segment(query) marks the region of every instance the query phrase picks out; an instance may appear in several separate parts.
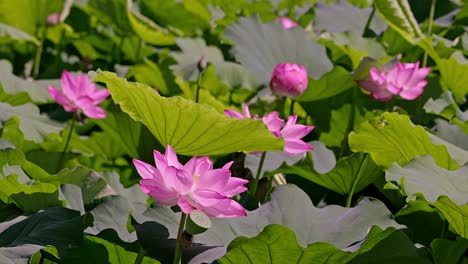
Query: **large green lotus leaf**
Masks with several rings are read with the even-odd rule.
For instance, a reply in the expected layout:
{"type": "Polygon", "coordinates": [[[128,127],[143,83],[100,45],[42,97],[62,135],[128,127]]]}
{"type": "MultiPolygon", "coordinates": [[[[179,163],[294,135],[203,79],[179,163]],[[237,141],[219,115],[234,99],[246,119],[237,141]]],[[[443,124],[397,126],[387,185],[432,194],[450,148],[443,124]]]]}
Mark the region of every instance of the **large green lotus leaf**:
{"type": "Polygon", "coordinates": [[[325,74],[318,80],[310,79],[309,80],[308,88],[304,94],[297,98],[297,101],[304,102],[314,101],[329,98],[348,90],[352,88],[355,84],[349,72],[343,68],[338,66],[331,71],[325,74]]]}
{"type": "Polygon", "coordinates": [[[152,21],[139,13],[135,12],[128,12],[127,15],[131,26],[136,34],[144,41],[150,44],[155,45],[170,45],[175,43],[174,37],[167,32],[167,30],[158,26],[152,21]]]}
{"type": "Polygon", "coordinates": [[[398,183],[402,182],[405,194],[409,196],[415,195],[417,193],[422,193],[427,201],[432,203],[436,202],[439,196],[443,195],[447,196],[457,204],[463,204],[468,203],[468,173],[468,166],[462,167],[454,171],[449,171],[438,166],[434,163],[434,159],[430,156],[425,155],[417,157],[412,161],[401,167],[397,164],[395,164],[386,171],[386,181],[395,181],[398,183]]]}
{"type": "MultiPolygon", "coordinates": [[[[343,248],[364,239],[370,227],[377,225],[383,228],[400,226],[391,219],[391,214],[382,202],[366,198],[362,200],[353,208],[346,208],[335,205],[331,205],[320,208],[315,208],[309,197],[298,187],[294,185],[280,185],[274,189],[271,195],[271,200],[254,211],[248,212],[247,217],[228,219],[212,218],[212,227],[205,232],[194,237],[193,242],[202,247],[218,247],[204,253],[211,256],[203,260],[209,262],[222,256],[226,246],[235,238],[239,236],[252,237],[258,235],[259,231],[271,224],[280,224],[292,229],[296,233],[299,243],[304,246],[316,242],[328,242],[338,247],[343,248]]],[[[173,213],[168,207],[155,207],[147,209],[144,213],[132,214],[138,223],[148,222],[153,223],[157,221],[158,225],[141,225],[137,230],[138,237],[144,248],[157,255],[167,238],[161,238],[160,229],[155,228],[160,224],[167,228],[169,238],[175,238],[177,231],[180,215],[173,213]],[[154,242],[157,236],[159,243],[154,242]]]]}
{"type": "Polygon", "coordinates": [[[37,45],[39,44],[39,41],[33,36],[17,28],[8,25],[3,23],[0,23],[0,37],[2,38],[6,38],[4,37],[10,38],[14,40],[18,40],[30,42],[37,45]]]}
{"type": "MultiPolygon", "coordinates": [[[[331,32],[354,32],[360,36],[364,31],[367,20],[371,12],[371,8],[360,8],[345,1],[341,1],[337,3],[317,3],[315,7],[315,16],[313,22],[313,28],[316,33],[319,33],[323,31],[331,32]]],[[[387,26],[383,20],[379,17],[374,16],[369,26],[372,30],[378,34],[385,30],[387,26]]]]}
{"type": "Polygon", "coordinates": [[[44,247],[42,246],[30,244],[22,244],[24,245],[20,245],[13,247],[0,247],[0,263],[5,264],[25,264],[29,263],[29,258],[35,253],[42,248],[44,247]]]}
{"type": "Polygon", "coordinates": [[[53,207],[34,214],[27,218],[10,226],[0,234],[0,247],[11,247],[25,244],[48,245],[53,245],[62,253],[71,247],[76,247],[81,243],[83,236],[83,230],[89,223],[89,217],[85,216],[81,217],[79,212],[60,207],[53,207]]]}
{"type": "Polygon", "coordinates": [[[128,232],[127,226],[129,215],[132,209],[131,205],[125,197],[119,196],[111,196],[103,198],[103,202],[91,211],[91,213],[94,217],[93,227],[90,227],[85,230],[88,233],[95,235],[99,234],[102,231],[108,229],[112,229],[117,232],[118,235],[121,240],[127,242],[133,242],[137,240],[137,236],[135,232],[128,232]]]}
{"type": "Polygon", "coordinates": [[[347,263],[407,263],[402,261],[411,261],[411,263],[432,263],[430,259],[419,255],[417,249],[409,238],[401,231],[390,228],[384,231],[379,230],[375,228],[370,231],[369,237],[363,244],[359,250],[355,252],[343,251],[327,243],[315,243],[304,248],[299,245],[293,232],[284,226],[278,225],[269,225],[257,236],[253,238],[240,237],[236,239],[229,245],[227,254],[222,258],[216,261],[220,263],[327,263],[332,263],[336,264],[347,263]]]}
{"type": "Polygon", "coordinates": [[[132,28],[129,21],[127,17],[127,0],[91,0],[88,5],[92,8],[95,13],[95,17],[103,22],[103,24],[114,27],[113,28],[119,35],[124,36],[130,32],[132,32],[132,28]]]}
{"type": "Polygon", "coordinates": [[[457,234],[464,238],[468,238],[468,204],[460,205],[462,206],[456,204],[447,197],[443,197],[433,204],[444,216],[457,234]]]}
{"type": "Polygon", "coordinates": [[[426,246],[430,245],[432,240],[439,237],[444,228],[447,228],[444,224],[444,220],[433,206],[423,199],[418,199],[416,200],[409,200],[406,205],[395,214],[395,220],[402,224],[406,225],[411,232],[413,241],[426,246]],[[424,219],[424,225],[421,225],[421,219],[424,219]]]}
{"type": "MultiPolygon", "coordinates": [[[[98,237],[90,236],[85,236],[82,244],[79,248],[71,249],[63,259],[63,263],[73,264],[88,263],[104,263],[113,264],[134,263],[137,257],[138,253],[129,250],[121,245],[109,241],[98,237]]],[[[141,263],[144,264],[156,264],[161,263],[156,260],[145,256],[141,263]]]]}
{"type": "Polygon", "coordinates": [[[19,106],[12,106],[8,104],[4,103],[0,103],[0,122],[6,122],[10,117],[17,116],[20,120],[20,129],[24,134],[24,138],[36,142],[42,142],[47,135],[51,133],[59,133],[62,129],[61,125],[52,121],[45,116],[40,114],[39,109],[36,105],[29,103],[19,106]]]}
{"type": "Polygon", "coordinates": [[[221,52],[218,47],[212,46],[207,46],[204,40],[200,38],[195,39],[189,38],[177,38],[176,41],[181,50],[180,52],[172,52],[170,56],[174,57],[177,63],[171,67],[175,73],[183,76],[187,80],[196,80],[199,71],[198,68],[198,63],[202,57],[207,62],[214,64],[216,71],[216,75],[219,80],[231,87],[236,88],[241,87],[251,89],[257,88],[257,83],[254,76],[241,65],[233,62],[225,61],[221,52]]]}
{"type": "Polygon", "coordinates": [[[126,154],[134,158],[139,158],[138,150],[139,138],[141,130],[141,123],[136,122],[132,119],[126,114],[120,110],[118,106],[111,104],[106,109],[106,119],[98,119],[94,121],[109,137],[113,139],[114,143],[120,145],[124,149],[126,154]]]}
{"type": "Polygon", "coordinates": [[[140,9],[143,15],[145,15],[159,25],[161,25],[167,28],[178,28],[174,30],[180,34],[180,30],[187,36],[197,35],[203,30],[209,28],[210,13],[206,6],[203,5],[201,1],[196,0],[186,1],[162,0],[142,0],[140,3],[140,9]]]}
{"type": "Polygon", "coordinates": [[[118,78],[114,73],[102,72],[96,76],[94,81],[105,82],[115,102],[121,106],[122,110],[131,116],[134,120],[142,122],[151,132],[162,145],[170,144],[179,155],[208,155],[223,154],[241,151],[267,151],[282,150],[282,139],[274,137],[261,121],[249,119],[240,120],[224,116],[211,107],[178,97],[165,98],[160,96],[148,86],[138,83],[131,83],[122,78],[118,78]]]}
{"type": "Polygon", "coordinates": [[[161,93],[165,95],[169,94],[170,92],[169,88],[164,78],[163,72],[158,65],[152,61],[148,59],[144,59],[144,63],[140,64],[133,65],[128,68],[128,71],[125,77],[128,78],[133,78],[137,81],[148,85],[157,89],[161,93]]]}
{"type": "Polygon", "coordinates": [[[264,25],[258,17],[250,17],[240,19],[225,30],[225,38],[234,44],[234,54],[237,60],[253,74],[260,84],[268,85],[273,71],[277,64],[286,62],[304,65],[307,69],[308,75],[317,79],[331,70],[333,66],[327,56],[325,47],[318,44],[313,40],[307,38],[307,33],[301,28],[297,27],[289,29],[285,29],[280,23],[274,21],[264,25]]]}
{"type": "Polygon", "coordinates": [[[468,86],[465,84],[468,83],[468,64],[463,64],[457,61],[455,57],[453,56],[448,59],[441,59],[438,63],[440,73],[441,77],[441,83],[446,87],[452,92],[457,102],[461,103],[465,102],[465,97],[468,92],[468,86]]]}
{"type": "Polygon", "coordinates": [[[437,165],[443,168],[454,170],[460,166],[450,156],[446,146],[440,145],[436,145],[432,143],[426,131],[420,126],[414,126],[411,122],[408,116],[395,113],[390,113],[386,112],[379,117],[373,119],[362,124],[357,132],[351,132],[349,135],[349,144],[352,151],[369,153],[376,164],[388,168],[396,161],[401,167],[419,155],[429,155],[433,156],[437,165]]]}
{"type": "Polygon", "coordinates": [[[380,176],[382,172],[369,156],[362,153],[357,153],[339,160],[337,163],[335,168],[328,173],[322,174],[311,168],[310,165],[305,162],[291,166],[283,166],[275,172],[290,174],[295,174],[340,194],[345,195],[349,194],[350,192],[357,193],[373,182],[380,176]]]}
{"type": "Polygon", "coordinates": [[[106,181],[101,175],[96,172],[92,170],[82,166],[78,166],[72,170],[66,169],[61,171],[56,175],[41,179],[41,181],[57,185],[66,184],[72,184],[80,187],[83,199],[83,203],[87,204],[91,203],[94,199],[110,195],[116,194],[114,190],[108,185],[106,181]]]}
{"type": "Polygon", "coordinates": [[[295,234],[292,230],[280,225],[269,225],[257,236],[253,238],[239,237],[232,241],[229,246],[227,254],[216,262],[221,264],[236,263],[324,263],[333,259],[333,263],[344,263],[351,258],[351,253],[345,252],[329,244],[323,243],[313,244],[305,248],[297,243],[295,234]]]}
{"type": "Polygon", "coordinates": [[[58,87],[60,86],[60,80],[55,79],[51,80],[38,80],[32,81],[23,79],[14,75],[12,71],[13,70],[12,66],[10,62],[5,60],[0,60],[0,83],[5,93],[12,95],[15,95],[22,92],[26,92],[29,96],[31,101],[38,103],[47,103],[52,101],[49,93],[47,89],[48,85],[58,87]]]}
{"type": "Polygon", "coordinates": [[[409,42],[414,44],[417,42],[418,38],[423,37],[423,33],[421,31],[417,22],[412,13],[408,0],[375,0],[374,5],[377,11],[382,18],[387,22],[390,27],[396,31],[409,42]]]}
{"type": "Polygon", "coordinates": [[[444,239],[436,239],[431,243],[432,255],[434,259],[435,264],[456,263],[465,263],[468,261],[468,257],[464,255],[468,247],[468,239],[459,238],[455,241],[444,239]]]}
{"type": "Polygon", "coordinates": [[[38,33],[38,28],[45,26],[47,17],[50,14],[56,12],[60,12],[63,4],[63,0],[19,0],[17,1],[0,1],[0,22],[13,26],[29,34],[33,35],[38,33]]]}
{"type": "Polygon", "coordinates": [[[24,182],[18,182],[18,175],[10,175],[5,177],[0,178],[0,184],[2,187],[0,191],[0,199],[5,203],[14,203],[21,209],[26,212],[35,212],[45,208],[56,206],[60,206],[63,204],[58,199],[58,191],[57,186],[48,183],[34,182],[33,184],[29,185],[24,182]]]}

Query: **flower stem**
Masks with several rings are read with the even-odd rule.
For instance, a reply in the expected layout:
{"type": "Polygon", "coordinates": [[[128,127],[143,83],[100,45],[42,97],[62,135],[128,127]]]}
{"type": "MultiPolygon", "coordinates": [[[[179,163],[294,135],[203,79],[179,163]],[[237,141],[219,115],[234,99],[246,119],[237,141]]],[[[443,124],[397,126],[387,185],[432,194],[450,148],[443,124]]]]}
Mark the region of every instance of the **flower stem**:
{"type": "Polygon", "coordinates": [[[47,27],[45,27],[42,31],[42,36],[41,36],[39,45],[36,49],[35,56],[33,64],[33,71],[32,76],[35,80],[39,76],[39,72],[42,54],[43,47],[47,32],[47,27]]]}
{"type": "Polygon", "coordinates": [[[71,122],[68,134],[66,139],[65,146],[63,150],[58,163],[57,162],[57,166],[56,170],[58,173],[59,169],[63,166],[63,164],[65,157],[70,141],[74,128],[76,121],[74,118],[71,121],[71,122]]]}
{"type": "Polygon", "coordinates": [[[290,111],[289,113],[290,117],[292,115],[294,115],[294,110],[295,100],[291,99],[290,111]]]}
{"type": "Polygon", "coordinates": [[[55,64],[58,65],[61,59],[61,53],[63,49],[63,40],[65,36],[65,29],[61,29],[60,36],[60,38],[57,45],[57,53],[55,59],[55,64]]]}
{"type": "Polygon", "coordinates": [[[372,10],[369,16],[364,29],[362,35],[364,37],[368,36],[367,32],[368,33],[370,29],[369,28],[373,18],[375,14],[375,10],[377,10],[373,7],[372,6],[372,10]]]}
{"type": "Polygon", "coordinates": [[[260,160],[257,172],[255,177],[252,183],[251,194],[255,196],[257,190],[260,177],[262,170],[266,155],[266,152],[263,152],[261,157],[260,160]]]}
{"type": "Polygon", "coordinates": [[[146,252],[145,251],[141,246],[140,249],[136,259],[135,260],[134,264],[140,264],[142,263],[146,252]]]}
{"type": "MultiPolygon", "coordinates": [[[[432,33],[432,29],[434,17],[435,10],[436,0],[432,0],[431,5],[429,20],[428,30],[427,33],[427,37],[431,37],[430,36],[432,33]]],[[[422,66],[425,67],[427,66],[428,53],[429,52],[425,51],[423,59],[423,63],[422,66]]]]}
{"type": "Polygon", "coordinates": [[[196,84],[197,85],[196,90],[195,102],[198,103],[199,101],[199,94],[201,86],[200,82],[201,82],[202,71],[199,68],[198,72],[196,84]]]}
{"type": "Polygon", "coordinates": [[[182,252],[181,245],[182,236],[184,231],[186,219],[187,215],[185,213],[181,212],[181,217],[178,232],[177,237],[175,251],[173,264],[177,264],[181,263],[182,252]]]}
{"type": "Polygon", "coordinates": [[[346,206],[347,208],[351,207],[352,198],[356,188],[357,184],[362,176],[364,171],[367,166],[368,160],[369,160],[368,155],[369,154],[365,154],[360,166],[358,172],[357,176],[353,183],[352,187],[348,195],[346,202],[346,206]]]}
{"type": "Polygon", "coordinates": [[[346,148],[348,144],[348,135],[351,131],[353,128],[354,124],[355,112],[355,108],[356,108],[352,102],[351,105],[351,109],[349,113],[349,117],[347,127],[345,132],[344,137],[340,150],[338,158],[341,158],[345,154],[346,148]]]}

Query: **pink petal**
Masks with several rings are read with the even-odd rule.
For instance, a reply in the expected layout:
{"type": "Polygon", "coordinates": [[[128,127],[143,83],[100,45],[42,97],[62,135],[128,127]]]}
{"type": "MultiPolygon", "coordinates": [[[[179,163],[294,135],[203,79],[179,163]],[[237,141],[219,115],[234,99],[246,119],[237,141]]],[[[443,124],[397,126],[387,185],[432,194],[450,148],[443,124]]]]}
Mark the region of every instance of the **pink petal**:
{"type": "Polygon", "coordinates": [[[144,193],[145,193],[151,196],[162,205],[171,206],[173,206],[177,204],[178,193],[168,189],[163,185],[159,185],[159,184],[152,180],[146,179],[144,179],[140,181],[140,187],[144,193]]]}
{"type": "Polygon", "coordinates": [[[167,161],[163,154],[156,150],[154,150],[153,153],[155,164],[157,168],[161,171],[164,171],[167,166],[168,166],[167,161]]]}
{"type": "Polygon", "coordinates": [[[284,122],[284,120],[278,117],[278,112],[274,111],[266,115],[262,118],[263,121],[267,127],[274,135],[278,137],[280,134],[281,127],[283,126],[284,122]]]}
{"type": "Polygon", "coordinates": [[[238,119],[243,119],[244,117],[243,115],[235,111],[231,110],[224,110],[224,112],[226,116],[238,119]]]}
{"type": "Polygon", "coordinates": [[[249,107],[246,103],[243,107],[243,111],[245,119],[246,118],[251,118],[251,115],[249,109],[249,107]]]}
{"type": "Polygon", "coordinates": [[[308,144],[301,140],[287,140],[286,138],[285,143],[284,152],[289,155],[295,155],[307,152],[312,150],[312,147],[308,144]]]}
{"type": "MultiPolygon", "coordinates": [[[[156,168],[151,165],[139,160],[135,159],[132,160],[135,167],[140,176],[144,179],[153,179],[154,175],[157,170],[156,168]]],[[[160,182],[161,184],[164,182],[160,182]]]]}
{"type": "Polygon", "coordinates": [[[200,174],[200,176],[198,179],[197,184],[198,188],[215,190],[217,191],[222,190],[224,186],[228,183],[229,178],[231,175],[230,171],[225,169],[217,169],[213,170],[210,170],[200,174]]]}
{"type": "Polygon", "coordinates": [[[199,204],[204,207],[212,206],[216,204],[222,200],[226,198],[227,197],[215,191],[207,189],[197,189],[193,192],[192,192],[191,196],[195,202],[196,201],[199,204]]]}
{"type": "MultiPolygon", "coordinates": [[[[401,87],[396,86],[396,84],[392,83],[388,83],[387,87],[387,91],[391,93],[392,94],[396,95],[401,91],[401,87]]],[[[382,94],[384,93],[382,92],[381,92],[382,94]]]]}
{"type": "Polygon", "coordinates": [[[183,166],[183,170],[188,172],[189,174],[194,175],[196,170],[196,167],[198,162],[198,158],[195,156],[194,156],[184,165],[183,166]]]}
{"type": "MultiPolygon", "coordinates": [[[[281,135],[282,135],[284,139],[299,139],[305,136],[316,127],[312,126],[308,126],[299,124],[292,124],[288,123],[281,131],[281,135]]],[[[289,118],[292,118],[290,116],[288,119],[289,122],[289,118]]]]}
{"type": "Polygon", "coordinates": [[[213,164],[211,160],[207,157],[202,157],[197,159],[197,163],[195,169],[195,174],[202,175],[208,171],[212,170],[213,168],[213,164]]]}
{"type": "Polygon", "coordinates": [[[49,85],[48,90],[51,96],[56,102],[64,107],[65,111],[70,112],[75,112],[79,109],[69,102],[69,101],[62,93],[62,92],[58,89],[49,85]]]}
{"type": "Polygon", "coordinates": [[[181,169],[182,165],[178,160],[177,156],[173,148],[168,144],[166,146],[165,157],[167,161],[168,166],[172,166],[179,169],[180,167],[181,169]]]}
{"type": "Polygon", "coordinates": [[[110,94],[108,90],[106,89],[100,89],[88,95],[94,100],[94,104],[98,104],[105,100],[106,98],[110,96],[110,94]]]}
{"type": "Polygon", "coordinates": [[[78,88],[76,85],[76,81],[72,74],[71,75],[68,71],[64,70],[62,73],[61,80],[61,84],[64,95],[72,100],[77,97],[80,95],[78,88]]]}
{"type": "Polygon", "coordinates": [[[243,185],[246,185],[249,181],[247,180],[235,177],[230,177],[228,182],[221,191],[221,193],[227,197],[231,197],[235,195],[239,194],[247,190],[247,188],[243,185]]]}
{"type": "Polygon", "coordinates": [[[237,217],[246,216],[247,214],[246,210],[238,203],[230,199],[225,199],[212,206],[208,207],[207,207],[203,210],[207,215],[211,217],[226,218],[232,218],[237,217]]]}
{"type": "Polygon", "coordinates": [[[403,98],[409,100],[413,100],[420,96],[422,94],[427,83],[427,81],[422,81],[415,86],[408,90],[403,90],[399,95],[403,98]]]}
{"type": "Polygon", "coordinates": [[[165,183],[168,188],[171,188],[181,194],[185,194],[191,190],[192,188],[193,183],[193,179],[192,175],[191,175],[185,171],[171,166],[167,166],[162,172],[163,178],[165,183]]]}
{"type": "Polygon", "coordinates": [[[102,119],[106,118],[106,114],[105,110],[97,106],[91,106],[83,109],[84,114],[89,117],[91,118],[98,119],[102,119]]]}
{"type": "MultiPolygon", "coordinates": [[[[191,211],[197,209],[191,205],[183,196],[179,196],[177,204],[178,204],[181,209],[183,213],[188,214],[190,214],[191,211]]],[[[200,207],[199,209],[201,209],[200,207]]]]}

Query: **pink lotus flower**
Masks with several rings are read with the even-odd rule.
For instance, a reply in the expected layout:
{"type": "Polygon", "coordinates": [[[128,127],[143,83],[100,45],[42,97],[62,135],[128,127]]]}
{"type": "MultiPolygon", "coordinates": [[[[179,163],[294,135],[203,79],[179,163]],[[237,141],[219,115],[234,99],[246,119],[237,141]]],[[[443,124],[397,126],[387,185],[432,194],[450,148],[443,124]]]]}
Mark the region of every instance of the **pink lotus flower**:
{"type": "Polygon", "coordinates": [[[232,177],[229,169],[233,162],[228,163],[219,169],[213,169],[213,162],[207,157],[193,157],[184,166],[179,162],[175,152],[168,144],[164,155],[155,150],[154,155],[156,167],[139,160],[134,159],[133,162],[138,172],[142,178],[140,185],[141,189],[163,205],[170,206],[178,205],[185,214],[189,214],[193,210],[197,209],[202,211],[210,217],[230,218],[233,217],[245,216],[247,211],[238,203],[229,198],[247,190],[244,185],[249,181],[240,178],[232,177]]]}
{"type": "Polygon", "coordinates": [[[105,111],[97,105],[106,99],[110,95],[107,89],[102,89],[96,90],[95,84],[90,82],[87,76],[80,74],[76,77],[74,77],[67,71],[63,71],[61,79],[61,89],[51,86],[47,87],[51,96],[58,104],[62,105],[67,112],[75,112],[78,116],[82,111],[87,117],[98,119],[102,119],[106,117],[105,111]]]}
{"type": "Polygon", "coordinates": [[[394,95],[387,90],[386,71],[380,71],[375,68],[371,68],[367,79],[358,81],[357,82],[362,88],[370,92],[370,97],[377,100],[382,101],[388,101],[392,99],[394,95]]]}
{"type": "Polygon", "coordinates": [[[287,17],[283,16],[284,17],[279,17],[274,20],[280,22],[281,22],[284,28],[287,29],[292,28],[300,25],[287,17]]]}
{"type": "Polygon", "coordinates": [[[290,63],[282,63],[277,65],[272,74],[270,82],[270,88],[272,91],[274,93],[281,96],[287,96],[293,98],[298,97],[306,91],[308,84],[308,78],[307,71],[305,67],[301,65],[290,63]]]}
{"type": "MultiPolygon", "coordinates": [[[[316,127],[312,126],[308,126],[304,125],[296,124],[297,119],[296,115],[288,117],[286,124],[284,124],[284,120],[278,117],[278,113],[275,111],[264,116],[262,119],[263,122],[272,133],[274,135],[277,137],[282,137],[284,141],[285,146],[283,150],[286,154],[291,155],[295,155],[307,152],[312,150],[311,146],[301,139],[316,127]]],[[[235,111],[231,110],[225,110],[225,115],[235,118],[240,119],[247,118],[251,118],[248,106],[244,104],[244,114],[241,114],[235,111]]],[[[257,120],[259,116],[255,115],[253,119],[257,120]]]]}
{"type": "Polygon", "coordinates": [[[47,24],[50,26],[54,26],[58,24],[59,23],[60,15],[59,13],[54,13],[50,14],[47,18],[47,24]]]}
{"type": "Polygon", "coordinates": [[[395,95],[399,95],[403,98],[409,100],[413,100],[420,96],[423,92],[424,88],[427,84],[426,78],[430,71],[430,67],[419,68],[419,62],[413,63],[403,63],[397,62],[390,70],[387,75],[388,91],[395,95]]]}
{"type": "Polygon", "coordinates": [[[363,80],[357,81],[360,86],[371,93],[370,97],[377,100],[384,101],[390,101],[394,95],[398,95],[407,100],[413,100],[420,96],[423,92],[424,88],[427,84],[426,78],[430,71],[430,67],[419,68],[419,62],[413,63],[404,63],[398,62],[388,71],[384,70],[379,70],[375,67],[371,68],[367,79],[363,80]]]}

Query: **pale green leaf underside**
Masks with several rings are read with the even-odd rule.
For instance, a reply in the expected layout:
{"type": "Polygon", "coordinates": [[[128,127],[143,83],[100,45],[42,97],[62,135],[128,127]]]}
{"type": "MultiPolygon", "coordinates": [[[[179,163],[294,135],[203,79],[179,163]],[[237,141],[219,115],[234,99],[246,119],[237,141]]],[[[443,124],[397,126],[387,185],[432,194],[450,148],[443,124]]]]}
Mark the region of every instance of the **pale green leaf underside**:
{"type": "Polygon", "coordinates": [[[386,172],[386,180],[389,181],[393,180],[400,183],[400,177],[404,177],[404,188],[407,195],[412,195],[416,193],[422,193],[428,202],[434,203],[441,195],[445,195],[458,204],[468,203],[468,166],[462,167],[455,171],[449,171],[437,166],[431,156],[421,156],[414,159],[414,160],[402,167],[395,164],[386,172]]]}
{"type": "Polygon", "coordinates": [[[244,151],[248,152],[255,151],[269,151],[282,150],[283,146],[282,139],[274,137],[262,122],[250,119],[244,119],[240,120],[227,117],[217,112],[214,108],[187,100],[177,96],[168,98],[162,97],[149,87],[143,84],[128,82],[123,78],[118,78],[114,73],[102,72],[95,77],[94,82],[105,82],[115,102],[121,106],[122,110],[128,114],[134,119],[141,122],[147,127],[160,143],[164,145],[168,144],[172,146],[179,155],[213,155],[244,151]]]}
{"type": "Polygon", "coordinates": [[[451,170],[457,169],[459,166],[450,156],[446,146],[442,145],[435,145],[430,139],[427,133],[422,126],[414,126],[411,122],[408,116],[395,113],[390,113],[386,112],[380,116],[362,124],[357,132],[351,132],[349,136],[349,145],[353,152],[369,152],[376,164],[388,168],[396,161],[401,167],[418,156],[425,155],[431,155],[439,167],[451,170]]]}

